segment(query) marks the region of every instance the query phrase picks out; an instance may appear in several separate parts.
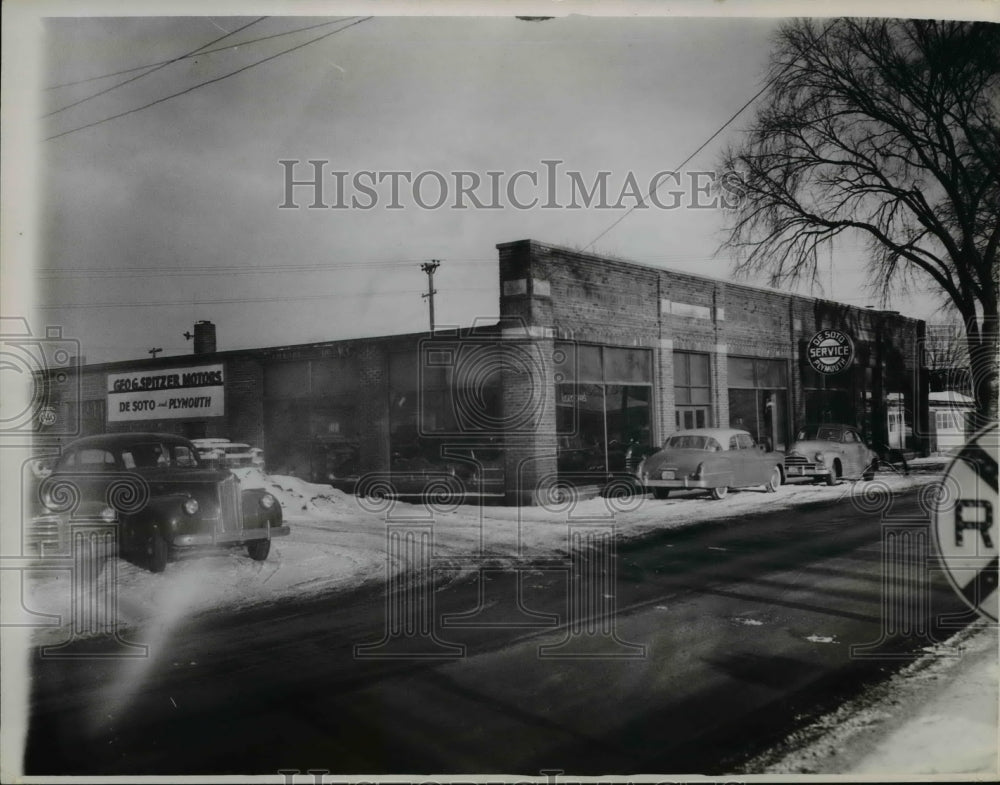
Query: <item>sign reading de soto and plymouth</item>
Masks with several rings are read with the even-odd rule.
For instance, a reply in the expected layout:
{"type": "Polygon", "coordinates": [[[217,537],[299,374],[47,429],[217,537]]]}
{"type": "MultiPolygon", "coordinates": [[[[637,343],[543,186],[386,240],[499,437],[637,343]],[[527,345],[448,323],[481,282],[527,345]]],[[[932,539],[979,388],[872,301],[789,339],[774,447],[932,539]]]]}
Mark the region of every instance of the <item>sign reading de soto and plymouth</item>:
{"type": "Polygon", "coordinates": [[[819,373],[829,375],[839,373],[851,365],[854,357],[854,344],[849,335],[839,330],[828,329],[817,332],[809,341],[807,347],[807,359],[810,366],[819,373]]]}
{"type": "Polygon", "coordinates": [[[111,422],[211,417],[224,415],[224,373],[222,364],[134,373],[109,374],[107,378],[107,420],[111,422]]]}

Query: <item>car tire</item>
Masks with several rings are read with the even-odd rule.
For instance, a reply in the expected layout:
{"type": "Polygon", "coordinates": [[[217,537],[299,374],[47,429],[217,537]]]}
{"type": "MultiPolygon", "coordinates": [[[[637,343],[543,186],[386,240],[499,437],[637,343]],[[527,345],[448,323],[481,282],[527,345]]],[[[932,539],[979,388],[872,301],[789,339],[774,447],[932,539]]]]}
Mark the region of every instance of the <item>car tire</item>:
{"type": "Polygon", "coordinates": [[[839,462],[834,462],[832,467],[830,473],[826,475],[826,484],[829,486],[834,486],[839,483],[841,476],[840,466],[839,462]]]}
{"type": "Polygon", "coordinates": [[[147,541],[147,566],[150,572],[155,573],[161,573],[165,571],[169,558],[169,549],[166,540],[162,537],[158,531],[152,531],[147,541]]]}
{"type": "Polygon", "coordinates": [[[782,476],[779,468],[775,467],[768,481],[766,482],[765,487],[766,492],[771,493],[775,493],[780,485],[782,484],[782,476]]]}
{"type": "Polygon", "coordinates": [[[265,561],[268,557],[270,549],[270,538],[251,541],[247,545],[248,556],[255,561],[265,561]]]}
{"type": "Polygon", "coordinates": [[[665,500],[669,497],[670,489],[666,488],[654,487],[652,491],[654,499],[661,500],[665,500]]]}
{"type": "Polygon", "coordinates": [[[721,500],[725,498],[728,494],[729,489],[728,486],[720,486],[711,489],[710,492],[711,497],[715,500],[721,500]]]}

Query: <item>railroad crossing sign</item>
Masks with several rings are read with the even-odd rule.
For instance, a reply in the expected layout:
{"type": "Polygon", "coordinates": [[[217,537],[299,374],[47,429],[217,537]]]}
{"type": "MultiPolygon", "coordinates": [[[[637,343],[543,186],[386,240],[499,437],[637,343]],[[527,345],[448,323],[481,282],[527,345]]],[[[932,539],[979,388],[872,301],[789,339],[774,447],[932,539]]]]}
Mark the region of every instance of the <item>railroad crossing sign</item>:
{"type": "Polygon", "coordinates": [[[975,435],[950,464],[935,502],[933,515],[937,546],[951,583],[968,605],[995,623],[1000,615],[1000,595],[998,591],[998,542],[1000,534],[997,526],[998,510],[998,425],[992,424],[975,435]]]}

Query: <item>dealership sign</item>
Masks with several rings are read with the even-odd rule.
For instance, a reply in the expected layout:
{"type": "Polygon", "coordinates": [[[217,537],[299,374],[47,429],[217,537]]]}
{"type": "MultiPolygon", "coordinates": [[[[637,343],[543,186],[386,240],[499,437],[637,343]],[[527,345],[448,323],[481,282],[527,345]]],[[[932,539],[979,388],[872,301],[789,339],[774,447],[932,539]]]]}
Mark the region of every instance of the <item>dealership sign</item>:
{"type": "Polygon", "coordinates": [[[224,365],[212,365],[135,373],[109,374],[107,378],[107,418],[109,422],[212,417],[224,415],[224,365]]]}
{"type": "Polygon", "coordinates": [[[833,329],[818,331],[809,341],[807,347],[807,359],[810,366],[819,373],[829,375],[839,373],[851,365],[854,357],[854,345],[850,336],[842,331],[833,329]]]}

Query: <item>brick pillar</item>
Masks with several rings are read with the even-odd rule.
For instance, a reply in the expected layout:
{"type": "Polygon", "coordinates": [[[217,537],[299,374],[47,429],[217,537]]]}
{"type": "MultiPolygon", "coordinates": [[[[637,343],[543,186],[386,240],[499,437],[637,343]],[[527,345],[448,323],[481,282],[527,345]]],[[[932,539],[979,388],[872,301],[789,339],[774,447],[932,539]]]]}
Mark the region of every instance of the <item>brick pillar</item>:
{"type": "Polygon", "coordinates": [[[667,435],[676,429],[673,343],[672,339],[662,337],[656,350],[656,365],[657,369],[656,390],[658,397],[654,405],[657,416],[653,436],[653,446],[661,445],[667,435]]]}
{"type": "Polygon", "coordinates": [[[549,478],[554,479],[556,472],[556,427],[553,331],[544,327],[503,329],[501,345],[504,353],[502,373],[502,410],[505,451],[506,503],[510,505],[532,505],[537,503],[536,489],[549,478]]]}
{"type": "Polygon", "coordinates": [[[717,427],[729,427],[728,372],[728,348],[726,344],[721,343],[715,345],[715,350],[711,356],[712,387],[711,392],[714,421],[713,425],[717,427]]]}
{"type": "Polygon", "coordinates": [[[358,352],[359,396],[360,404],[358,408],[359,425],[360,473],[388,470],[389,464],[388,360],[388,356],[383,346],[366,343],[361,345],[358,352]]]}

